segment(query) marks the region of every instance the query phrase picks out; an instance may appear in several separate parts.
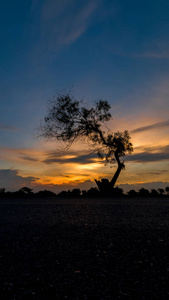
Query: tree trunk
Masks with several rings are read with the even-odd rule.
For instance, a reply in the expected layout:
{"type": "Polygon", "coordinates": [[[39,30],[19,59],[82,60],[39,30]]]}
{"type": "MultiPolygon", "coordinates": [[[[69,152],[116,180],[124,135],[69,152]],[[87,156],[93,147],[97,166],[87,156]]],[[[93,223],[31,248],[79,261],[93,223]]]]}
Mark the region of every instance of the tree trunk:
{"type": "Polygon", "coordinates": [[[113,188],[118,178],[121,171],[124,166],[123,162],[122,164],[121,162],[118,166],[118,167],[111,181],[110,182],[111,187],[113,188]]]}
{"type": "Polygon", "coordinates": [[[101,193],[105,195],[112,195],[113,193],[113,189],[116,182],[122,169],[124,168],[124,164],[122,161],[121,163],[117,153],[115,153],[115,157],[118,164],[118,167],[113,177],[110,182],[108,179],[103,179],[100,181],[95,180],[96,183],[101,193]]]}

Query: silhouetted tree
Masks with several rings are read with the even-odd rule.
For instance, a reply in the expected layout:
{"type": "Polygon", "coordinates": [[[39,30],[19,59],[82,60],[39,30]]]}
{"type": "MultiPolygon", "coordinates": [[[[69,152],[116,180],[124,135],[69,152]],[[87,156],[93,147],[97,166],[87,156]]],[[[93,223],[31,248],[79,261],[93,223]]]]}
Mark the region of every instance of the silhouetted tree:
{"type": "Polygon", "coordinates": [[[113,190],[113,196],[115,196],[120,197],[124,195],[123,193],[123,189],[118,187],[115,187],[113,190]]]}
{"type": "Polygon", "coordinates": [[[162,196],[164,193],[165,192],[164,189],[160,188],[158,190],[160,195],[162,196]]]}
{"type": "Polygon", "coordinates": [[[64,93],[53,97],[53,98],[49,103],[48,111],[43,123],[40,127],[40,136],[52,140],[62,141],[66,143],[66,150],[71,146],[73,142],[77,141],[81,138],[85,138],[89,144],[98,155],[100,159],[101,159],[108,163],[112,163],[116,161],[118,165],[118,167],[111,181],[105,180],[99,181],[95,180],[99,189],[108,192],[112,191],[114,186],[121,171],[121,170],[125,168],[124,161],[121,161],[120,158],[133,151],[133,148],[128,131],[114,133],[110,131],[106,134],[102,127],[105,123],[111,119],[110,106],[108,101],[98,100],[92,108],[87,108],[82,106],[82,101],[77,101],[68,93],[64,93]]]}
{"type": "Polygon", "coordinates": [[[56,194],[53,192],[49,190],[42,190],[44,191],[40,191],[36,193],[36,196],[45,198],[46,197],[56,197],[56,194]]]}
{"type": "Polygon", "coordinates": [[[166,187],[165,190],[169,196],[169,187],[166,187]]]}
{"type": "Polygon", "coordinates": [[[68,191],[62,191],[57,194],[57,196],[62,197],[69,197],[70,195],[70,190],[68,191]]]}
{"type": "Polygon", "coordinates": [[[138,195],[138,193],[133,189],[127,192],[128,196],[133,197],[139,196],[138,195]]]}
{"type": "Polygon", "coordinates": [[[100,194],[99,190],[95,187],[91,187],[88,191],[82,191],[82,195],[85,197],[96,197],[100,195],[100,194]]]}
{"type": "Polygon", "coordinates": [[[71,196],[75,197],[79,197],[81,194],[81,192],[79,188],[76,188],[71,191],[71,196]]]}
{"type": "Polygon", "coordinates": [[[152,189],[151,190],[150,196],[151,195],[153,197],[157,197],[159,195],[157,191],[158,190],[152,189]]]}
{"type": "Polygon", "coordinates": [[[5,195],[6,197],[6,192],[5,194],[6,189],[4,188],[0,188],[0,198],[4,197],[5,195]]]}
{"type": "Polygon", "coordinates": [[[30,195],[34,193],[32,191],[34,190],[27,187],[23,187],[18,191],[21,192],[22,192],[28,195],[30,195]]]}
{"type": "Polygon", "coordinates": [[[150,192],[146,189],[145,188],[141,188],[139,191],[139,194],[137,195],[144,197],[150,196],[150,192]]]}

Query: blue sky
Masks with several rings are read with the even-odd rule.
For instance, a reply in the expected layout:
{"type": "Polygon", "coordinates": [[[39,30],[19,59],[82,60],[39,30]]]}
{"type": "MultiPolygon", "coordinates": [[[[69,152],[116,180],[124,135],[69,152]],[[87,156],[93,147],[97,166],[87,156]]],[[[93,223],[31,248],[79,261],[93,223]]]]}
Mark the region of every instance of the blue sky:
{"type": "MultiPolygon", "coordinates": [[[[100,98],[108,100],[112,107],[113,121],[111,125],[111,130],[121,130],[128,129],[131,133],[135,151],[124,172],[118,184],[132,184],[152,182],[168,182],[169,156],[168,152],[169,122],[169,6],[169,1],[146,1],[74,0],[39,0],[11,1],[0,1],[1,66],[0,75],[0,145],[1,149],[0,160],[0,169],[2,174],[13,174],[13,185],[8,185],[7,175],[4,184],[6,188],[18,188],[22,181],[17,184],[18,176],[30,186],[50,184],[50,188],[57,188],[57,183],[67,187],[71,184],[83,184],[92,181],[93,176],[110,176],[112,170],[107,167],[92,165],[89,174],[85,177],[86,170],[82,170],[85,175],[77,179],[79,165],[66,161],[65,170],[61,171],[59,162],[49,165],[45,163],[56,148],[56,144],[46,143],[36,139],[36,129],[45,114],[47,100],[59,90],[72,88],[74,96],[78,99],[83,98],[90,102],[100,98]],[[152,154],[154,165],[149,159],[152,154]],[[142,160],[136,160],[142,154],[142,160]],[[30,159],[23,161],[23,156],[30,159]],[[73,179],[68,181],[66,175],[73,179]],[[131,179],[128,183],[128,175],[131,179]]],[[[73,151],[77,158],[77,150],[80,145],[76,145],[73,151]]],[[[86,155],[80,152],[79,157],[86,155]]]]}

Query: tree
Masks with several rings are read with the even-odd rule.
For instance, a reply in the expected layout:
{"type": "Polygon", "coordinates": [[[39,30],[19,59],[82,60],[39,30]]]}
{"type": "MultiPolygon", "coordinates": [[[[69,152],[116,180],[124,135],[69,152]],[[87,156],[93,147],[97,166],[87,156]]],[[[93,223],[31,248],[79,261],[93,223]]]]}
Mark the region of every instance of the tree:
{"type": "Polygon", "coordinates": [[[105,126],[105,122],[109,121],[112,117],[110,111],[110,106],[108,102],[103,100],[96,101],[92,108],[87,108],[82,106],[83,102],[75,100],[69,93],[65,93],[54,96],[50,101],[47,114],[43,122],[40,127],[40,136],[52,140],[64,141],[68,150],[72,144],[80,139],[86,139],[91,148],[98,154],[99,158],[103,160],[107,163],[112,163],[117,162],[118,167],[111,181],[107,179],[102,179],[101,181],[95,180],[96,183],[100,191],[104,191],[111,192],[117,180],[121,170],[125,168],[124,161],[120,161],[120,157],[124,157],[126,153],[132,153],[133,148],[128,131],[112,133],[109,129],[106,134],[102,126],[105,126]]]}
{"type": "Polygon", "coordinates": [[[5,188],[0,188],[0,194],[4,194],[6,190],[5,188]]]}
{"type": "Polygon", "coordinates": [[[160,195],[162,196],[164,193],[165,192],[164,189],[160,188],[158,190],[160,195]]]}
{"type": "Polygon", "coordinates": [[[36,193],[37,198],[38,197],[44,197],[42,198],[49,197],[56,197],[56,194],[53,192],[49,190],[43,190],[36,193]]]}
{"type": "Polygon", "coordinates": [[[157,197],[159,195],[157,191],[158,190],[152,189],[151,190],[151,196],[153,197],[157,197]]]}
{"type": "Polygon", "coordinates": [[[169,196],[169,187],[168,185],[165,189],[165,190],[169,196]]]}
{"type": "Polygon", "coordinates": [[[23,187],[18,191],[21,192],[22,192],[28,195],[30,195],[34,193],[32,191],[34,190],[27,187],[23,187]]]}
{"type": "Polygon", "coordinates": [[[146,188],[141,188],[140,190],[139,188],[139,192],[138,195],[142,197],[146,197],[150,195],[150,194],[149,190],[145,189],[146,188]]]}
{"type": "Polygon", "coordinates": [[[87,197],[98,197],[100,193],[99,194],[99,190],[95,187],[91,187],[88,191],[84,190],[82,190],[82,196],[87,197]]]}
{"type": "Polygon", "coordinates": [[[76,188],[71,191],[71,196],[74,197],[79,197],[81,193],[80,189],[78,188],[76,188]]]}
{"type": "Polygon", "coordinates": [[[129,197],[134,197],[138,196],[138,193],[133,189],[127,192],[127,193],[129,197]]]}

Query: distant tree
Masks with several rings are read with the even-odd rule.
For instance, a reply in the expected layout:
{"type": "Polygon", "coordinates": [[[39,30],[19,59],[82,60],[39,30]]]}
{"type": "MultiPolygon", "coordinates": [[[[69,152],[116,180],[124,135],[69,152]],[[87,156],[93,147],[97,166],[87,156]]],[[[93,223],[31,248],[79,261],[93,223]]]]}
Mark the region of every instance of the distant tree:
{"type": "Polygon", "coordinates": [[[82,138],[86,139],[90,147],[98,154],[99,158],[108,163],[112,163],[117,162],[118,167],[111,181],[95,180],[98,187],[101,191],[108,192],[112,191],[120,173],[125,167],[124,161],[121,161],[120,158],[125,156],[126,153],[130,153],[134,150],[132,144],[130,141],[130,136],[128,131],[114,133],[109,130],[106,134],[102,127],[111,119],[110,106],[108,102],[103,100],[98,100],[92,108],[87,108],[82,105],[82,101],[76,101],[68,92],[54,96],[53,98],[49,103],[48,111],[43,123],[40,125],[40,136],[50,140],[56,140],[66,142],[66,150],[75,142],[82,138]]]}
{"type": "Polygon", "coordinates": [[[123,191],[123,189],[118,187],[115,187],[113,190],[113,195],[119,197],[124,196],[123,191]]]}
{"type": "Polygon", "coordinates": [[[165,188],[165,190],[169,196],[169,186],[165,188]]]}
{"type": "Polygon", "coordinates": [[[71,196],[74,197],[79,197],[81,194],[81,192],[79,188],[76,188],[71,191],[71,196]]]}
{"type": "Polygon", "coordinates": [[[34,190],[27,187],[22,187],[19,191],[24,193],[28,195],[34,194],[33,193],[32,191],[34,190]]]}
{"type": "Polygon", "coordinates": [[[99,188],[93,187],[92,187],[85,193],[81,193],[84,195],[82,196],[91,197],[96,197],[100,195],[100,193],[98,189],[99,188]]]}
{"type": "Polygon", "coordinates": [[[68,191],[62,191],[57,194],[57,196],[62,197],[69,197],[70,195],[70,190],[68,191]]]}
{"type": "Polygon", "coordinates": [[[40,192],[36,193],[36,196],[41,197],[56,197],[56,194],[53,192],[48,190],[44,190],[42,191],[38,191],[40,192]]]}
{"type": "Polygon", "coordinates": [[[86,190],[82,190],[82,195],[83,197],[87,197],[87,191],[86,190]]]}
{"type": "Polygon", "coordinates": [[[151,195],[153,197],[157,197],[159,195],[157,191],[158,190],[152,189],[151,190],[150,196],[151,195]]]}
{"type": "Polygon", "coordinates": [[[0,198],[6,196],[6,192],[5,194],[6,189],[4,188],[0,188],[0,198]]]}
{"type": "Polygon", "coordinates": [[[61,192],[57,194],[57,196],[62,197],[77,197],[81,196],[81,190],[78,188],[73,189],[71,192],[70,190],[66,191],[61,191],[61,192]]]}
{"type": "Polygon", "coordinates": [[[141,188],[139,191],[139,194],[137,195],[144,197],[150,196],[150,192],[146,189],[145,188],[141,188]]]}
{"type": "Polygon", "coordinates": [[[165,191],[163,190],[165,189],[159,188],[158,190],[160,195],[163,195],[165,191]]]}
{"type": "Polygon", "coordinates": [[[138,195],[138,193],[134,190],[133,189],[127,192],[128,196],[133,197],[139,196],[138,195]]]}

